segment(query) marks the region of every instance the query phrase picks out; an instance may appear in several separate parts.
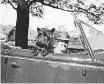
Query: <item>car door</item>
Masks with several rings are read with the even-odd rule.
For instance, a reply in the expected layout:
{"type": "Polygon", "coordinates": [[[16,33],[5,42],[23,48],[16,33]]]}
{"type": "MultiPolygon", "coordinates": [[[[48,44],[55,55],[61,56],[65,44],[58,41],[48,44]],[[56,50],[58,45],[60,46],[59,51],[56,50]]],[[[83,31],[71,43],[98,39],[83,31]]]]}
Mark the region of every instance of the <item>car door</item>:
{"type": "MultiPolygon", "coordinates": [[[[97,61],[95,61],[93,62],[90,57],[84,54],[68,54],[67,56],[63,55],[59,55],[55,54],[51,55],[51,54],[43,58],[44,57],[40,56],[35,57],[27,53],[28,54],[23,55],[23,50],[16,50],[16,51],[15,55],[3,55],[1,61],[1,74],[2,78],[1,78],[3,82],[12,83],[12,82],[15,83],[50,83],[84,83],[82,82],[91,83],[96,83],[96,82],[100,83],[104,82],[104,69],[100,69],[99,70],[99,66],[102,66],[104,68],[104,63],[99,64],[99,60],[102,60],[103,62],[103,58],[104,54],[98,57],[97,61]],[[22,53],[19,52],[21,51],[22,53]],[[17,53],[19,54],[16,54],[17,53]],[[5,58],[7,59],[4,59],[5,58]]],[[[24,52],[25,53],[28,51],[24,52]]]]}
{"type": "Polygon", "coordinates": [[[67,61],[63,60],[61,60],[61,57],[56,57],[55,59],[51,58],[55,56],[50,57],[52,56],[48,57],[48,56],[44,58],[40,57],[27,57],[13,56],[9,56],[8,60],[7,73],[6,82],[9,83],[81,83],[85,82],[85,78],[86,78],[85,74],[85,70],[83,70],[83,67],[77,65],[76,63],[74,64],[70,62],[68,63],[68,60],[66,59],[67,61]],[[57,58],[59,59],[56,59],[57,58]]]}

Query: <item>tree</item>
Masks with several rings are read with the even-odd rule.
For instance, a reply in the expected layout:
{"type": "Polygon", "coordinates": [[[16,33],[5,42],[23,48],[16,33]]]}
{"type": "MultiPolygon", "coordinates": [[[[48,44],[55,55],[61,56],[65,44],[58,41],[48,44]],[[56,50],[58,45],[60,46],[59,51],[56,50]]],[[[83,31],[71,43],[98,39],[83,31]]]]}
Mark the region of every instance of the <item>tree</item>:
{"type": "Polygon", "coordinates": [[[3,0],[0,2],[5,4],[8,3],[17,11],[16,31],[15,42],[16,47],[17,46],[19,46],[23,48],[28,48],[28,35],[29,19],[29,13],[30,11],[32,15],[35,16],[42,17],[43,11],[43,5],[49,6],[53,8],[58,9],[65,11],[71,12],[79,14],[80,13],[84,13],[90,21],[91,21],[95,24],[100,24],[104,23],[104,19],[103,21],[104,18],[102,18],[104,15],[104,6],[103,2],[99,7],[96,7],[96,5],[92,4],[88,6],[86,4],[85,6],[84,0],[3,0]],[[14,3],[17,5],[17,9],[13,4],[14,3]]]}
{"type": "Polygon", "coordinates": [[[15,44],[16,46],[20,46],[22,48],[28,48],[28,35],[29,21],[29,12],[32,12],[32,15],[36,15],[40,17],[41,17],[41,14],[43,14],[42,10],[42,6],[41,8],[42,5],[37,5],[36,0],[32,1],[28,0],[4,0],[0,3],[7,4],[9,4],[16,10],[17,14],[16,29],[15,40],[15,44]],[[35,13],[32,11],[32,9],[36,10],[35,13]],[[33,8],[32,5],[32,4],[36,6],[33,8]],[[17,7],[15,7],[16,4],[17,7]]]}

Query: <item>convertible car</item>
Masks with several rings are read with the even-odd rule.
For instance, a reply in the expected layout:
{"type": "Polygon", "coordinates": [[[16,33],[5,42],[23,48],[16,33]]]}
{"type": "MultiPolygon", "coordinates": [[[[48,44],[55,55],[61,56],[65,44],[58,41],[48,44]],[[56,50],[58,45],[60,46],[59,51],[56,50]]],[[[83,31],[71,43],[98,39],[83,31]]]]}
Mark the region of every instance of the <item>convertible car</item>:
{"type": "Polygon", "coordinates": [[[104,52],[95,52],[95,56],[96,60],[94,61],[89,57],[91,56],[84,54],[86,53],[80,53],[62,54],[50,54],[45,57],[39,56],[34,57],[31,50],[21,49],[10,49],[8,50],[2,50],[1,55],[1,82],[4,83],[104,83],[104,52]]]}
{"type": "Polygon", "coordinates": [[[33,55],[32,50],[26,49],[11,49],[13,48],[6,49],[2,49],[1,52],[1,82],[4,83],[104,83],[104,50],[102,49],[98,49],[94,51],[91,49],[93,49],[91,45],[92,41],[87,39],[85,36],[83,31],[79,23],[78,24],[79,26],[83,37],[82,41],[84,46],[86,43],[87,47],[87,51],[85,46],[85,48],[84,48],[86,52],[74,53],[67,53],[63,54],[55,53],[51,53],[44,57],[40,55],[36,56],[33,55]]]}

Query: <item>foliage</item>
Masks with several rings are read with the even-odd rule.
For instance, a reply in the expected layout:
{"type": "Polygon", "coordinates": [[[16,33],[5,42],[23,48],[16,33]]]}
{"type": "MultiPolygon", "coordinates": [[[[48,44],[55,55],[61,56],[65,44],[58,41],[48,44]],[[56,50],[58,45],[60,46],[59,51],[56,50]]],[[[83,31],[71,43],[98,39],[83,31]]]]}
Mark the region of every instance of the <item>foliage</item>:
{"type": "MultiPolygon", "coordinates": [[[[84,3],[85,0],[45,0],[43,1],[47,4],[44,5],[52,6],[51,7],[59,9],[70,12],[76,12],[77,14],[82,13],[86,14],[87,18],[95,24],[103,24],[104,22],[104,3],[100,4],[100,5],[98,8],[94,3],[90,3],[90,5],[89,6],[85,4],[85,1],[84,3]]],[[[87,1],[89,0],[86,0],[87,1]]]]}
{"type": "Polygon", "coordinates": [[[30,11],[32,15],[33,16],[37,16],[42,18],[44,9],[43,10],[43,5],[41,3],[37,2],[33,3],[30,7],[30,11]]]}
{"type": "Polygon", "coordinates": [[[30,12],[32,15],[33,16],[37,16],[42,18],[43,17],[43,13],[44,9],[43,11],[43,6],[40,2],[36,2],[36,0],[2,0],[1,3],[2,4],[6,4],[4,5],[8,4],[12,5],[12,7],[16,10],[17,10],[16,6],[21,5],[21,7],[25,7],[25,3],[28,3],[28,8],[30,12]]]}
{"type": "Polygon", "coordinates": [[[95,24],[103,24],[104,23],[104,4],[101,4],[99,7],[96,7],[97,6],[92,4],[90,6],[88,9],[89,12],[90,12],[89,14],[87,14],[88,19],[95,23],[95,24]],[[92,12],[94,15],[90,14],[92,12]],[[96,16],[95,15],[96,15],[96,16]]]}
{"type": "MultiPolygon", "coordinates": [[[[93,3],[92,2],[89,6],[85,4],[85,0],[26,0],[25,1],[26,2],[28,2],[30,13],[31,11],[32,16],[35,16],[42,17],[44,12],[43,7],[43,5],[49,6],[54,8],[59,9],[70,12],[77,12],[78,14],[80,13],[84,13],[90,21],[91,21],[95,24],[103,24],[104,22],[104,3],[103,3],[98,7],[93,3]]],[[[13,6],[12,2],[17,3],[18,6],[19,1],[22,2],[20,1],[24,1],[24,0],[3,0],[0,2],[5,3],[10,3],[13,7],[13,8],[17,9],[13,6]]],[[[89,0],[86,0],[87,1],[89,0]]]]}

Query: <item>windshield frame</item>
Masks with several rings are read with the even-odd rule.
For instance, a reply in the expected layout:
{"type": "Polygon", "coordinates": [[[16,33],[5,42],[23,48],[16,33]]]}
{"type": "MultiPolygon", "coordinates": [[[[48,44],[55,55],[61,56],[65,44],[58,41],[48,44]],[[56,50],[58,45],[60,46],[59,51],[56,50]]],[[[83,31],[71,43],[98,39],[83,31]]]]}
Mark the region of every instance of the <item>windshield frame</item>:
{"type": "Polygon", "coordinates": [[[78,19],[75,17],[75,21],[73,22],[75,22],[75,26],[79,29],[81,36],[80,38],[85,51],[85,52],[89,52],[86,54],[89,54],[91,59],[92,59],[93,62],[95,60],[95,56],[93,51],[86,36],[82,26],[82,21],[78,19]],[[86,50],[86,48],[87,48],[87,49],[86,50]]]}

